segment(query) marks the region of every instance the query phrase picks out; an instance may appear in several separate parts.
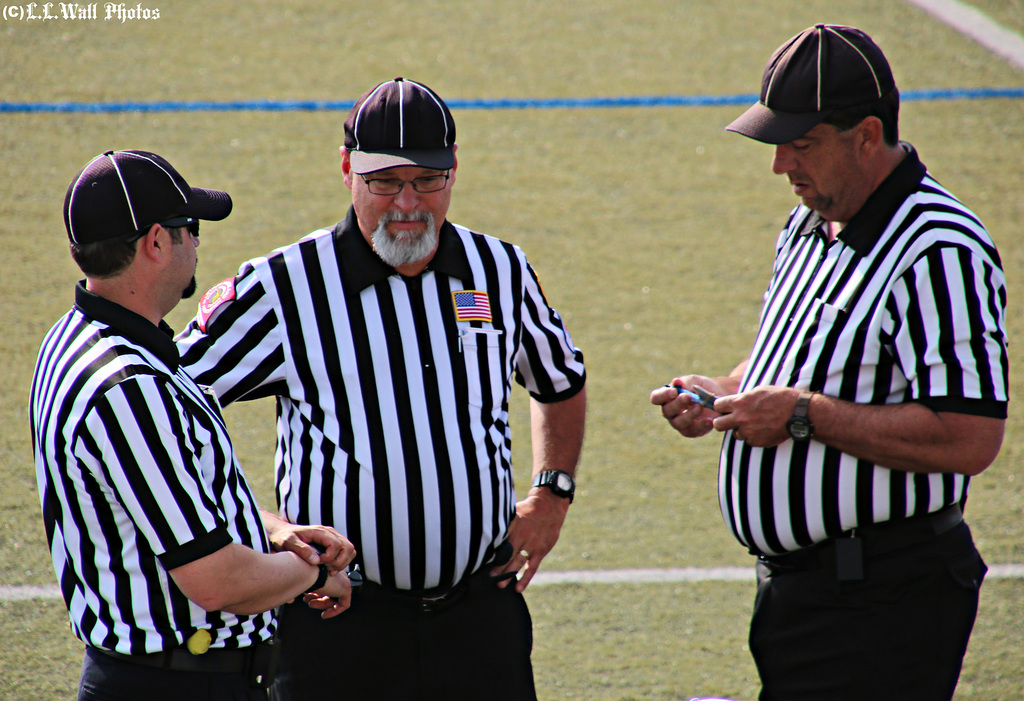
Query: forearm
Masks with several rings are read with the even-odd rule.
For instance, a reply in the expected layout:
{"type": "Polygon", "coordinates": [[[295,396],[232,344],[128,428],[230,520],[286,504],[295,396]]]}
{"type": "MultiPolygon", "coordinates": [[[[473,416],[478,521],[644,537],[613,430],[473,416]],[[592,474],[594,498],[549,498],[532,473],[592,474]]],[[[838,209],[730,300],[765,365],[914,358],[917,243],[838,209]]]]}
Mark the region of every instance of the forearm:
{"type": "Polygon", "coordinates": [[[719,382],[727,393],[733,394],[739,391],[739,388],[749,363],[749,357],[741,362],[725,377],[717,378],[719,382]]]}
{"type": "Polygon", "coordinates": [[[923,405],[915,402],[878,406],[851,403],[816,393],[811,401],[809,413],[815,432],[814,439],[854,456],[894,470],[922,473],[956,473],[971,475],[979,474],[995,459],[1003,439],[1004,422],[998,419],[946,412],[935,412],[923,405]]]}
{"type": "MultiPolygon", "coordinates": [[[[525,498],[516,504],[516,518],[512,521],[507,536],[515,551],[513,559],[492,571],[492,576],[497,576],[502,572],[519,572],[518,580],[514,580],[516,590],[521,592],[526,589],[543,560],[556,544],[570,505],[570,499],[556,494],[548,487],[532,487],[525,498]]],[[[559,470],[574,476],[583,444],[586,407],[585,388],[574,396],[561,402],[549,403],[531,402],[531,432],[533,447],[533,475],[546,470],[559,470]]],[[[508,586],[508,579],[498,586],[508,586]]]]}
{"type": "Polygon", "coordinates": [[[296,553],[284,552],[268,554],[260,553],[234,542],[212,554],[172,570],[170,574],[185,596],[207,611],[222,610],[238,614],[254,614],[269,610],[299,596],[317,581],[320,568],[303,561],[296,553]]]}
{"type": "Polygon", "coordinates": [[[564,401],[546,404],[531,400],[531,431],[533,450],[533,469],[534,475],[544,470],[560,470],[574,475],[584,439],[586,407],[586,387],[574,396],[564,401]]]}
{"type": "MultiPolygon", "coordinates": [[[[548,470],[559,470],[574,476],[584,440],[586,405],[586,392],[585,388],[574,396],[561,402],[547,404],[531,401],[531,421],[533,452],[533,476],[548,470]]],[[[562,523],[567,515],[570,503],[569,499],[557,496],[549,489],[544,487],[534,487],[529,490],[530,499],[537,500],[528,507],[521,504],[519,516],[524,517],[526,513],[534,514],[539,508],[546,515],[539,520],[548,523],[551,529],[551,539],[544,552],[553,547],[562,523]]]]}

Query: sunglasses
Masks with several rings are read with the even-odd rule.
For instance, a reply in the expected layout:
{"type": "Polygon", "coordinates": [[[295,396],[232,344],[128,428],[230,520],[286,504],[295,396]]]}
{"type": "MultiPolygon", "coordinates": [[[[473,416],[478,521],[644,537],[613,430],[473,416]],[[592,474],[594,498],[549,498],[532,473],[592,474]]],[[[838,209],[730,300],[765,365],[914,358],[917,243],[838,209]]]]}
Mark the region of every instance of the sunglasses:
{"type": "Polygon", "coordinates": [[[199,230],[200,220],[192,217],[179,217],[156,223],[166,229],[187,227],[192,236],[199,237],[199,230]]]}
{"type": "MultiPolygon", "coordinates": [[[[191,235],[195,237],[199,237],[199,228],[200,220],[192,217],[177,217],[155,223],[166,229],[187,227],[191,235]]],[[[125,238],[126,243],[133,243],[142,237],[146,235],[153,225],[152,224],[142,228],[125,238]]]]}

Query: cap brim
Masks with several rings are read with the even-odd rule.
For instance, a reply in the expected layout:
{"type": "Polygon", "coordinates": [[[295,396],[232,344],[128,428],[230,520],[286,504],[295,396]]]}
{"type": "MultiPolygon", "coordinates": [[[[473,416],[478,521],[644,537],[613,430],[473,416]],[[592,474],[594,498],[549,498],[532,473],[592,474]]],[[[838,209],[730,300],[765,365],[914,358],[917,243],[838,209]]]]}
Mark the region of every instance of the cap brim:
{"type": "Polygon", "coordinates": [[[183,216],[189,216],[203,220],[218,221],[225,219],[231,213],[233,204],[231,198],[226,192],[193,187],[186,205],[177,213],[183,216]]]}
{"type": "Polygon", "coordinates": [[[454,149],[450,148],[442,149],[406,149],[386,150],[370,152],[357,150],[350,151],[350,161],[353,171],[358,174],[365,174],[389,168],[409,166],[440,170],[449,170],[455,165],[454,149]]]}
{"type": "Polygon", "coordinates": [[[788,143],[801,137],[824,120],[831,111],[800,113],[793,113],[773,110],[758,102],[727,126],[726,130],[738,133],[761,142],[775,145],[788,143]]]}

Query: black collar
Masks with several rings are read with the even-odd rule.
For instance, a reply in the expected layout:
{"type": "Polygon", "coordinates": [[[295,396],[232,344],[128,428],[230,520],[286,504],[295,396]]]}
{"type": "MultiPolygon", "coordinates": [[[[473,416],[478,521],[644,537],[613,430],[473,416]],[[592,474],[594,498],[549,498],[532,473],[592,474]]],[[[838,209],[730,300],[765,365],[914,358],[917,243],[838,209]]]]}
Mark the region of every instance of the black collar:
{"type": "MultiPolygon", "coordinates": [[[[334,237],[338,252],[343,283],[347,294],[353,295],[370,286],[399,273],[391,266],[383,262],[363,236],[358,226],[354,208],[350,207],[345,219],[334,228],[334,237]]],[[[446,220],[440,227],[438,248],[426,269],[440,272],[465,281],[471,280],[472,274],[465,251],[453,225],[446,220]]]]}
{"type": "Polygon", "coordinates": [[[86,289],[85,280],[77,282],[75,293],[75,306],[87,317],[108,325],[117,333],[150,351],[175,373],[179,367],[179,354],[173,339],[173,331],[165,321],[161,320],[158,326],[154,326],[149,320],[130,310],[86,289]]]}
{"type": "MultiPolygon", "coordinates": [[[[837,238],[862,256],[866,256],[877,242],[883,231],[895,213],[905,200],[918,189],[927,172],[916,151],[910,144],[901,141],[901,146],[907,153],[905,157],[890,174],[868,198],[866,202],[839,234],[837,238]]],[[[820,226],[824,229],[825,221],[816,212],[807,218],[799,233],[808,235],[820,226]]]]}

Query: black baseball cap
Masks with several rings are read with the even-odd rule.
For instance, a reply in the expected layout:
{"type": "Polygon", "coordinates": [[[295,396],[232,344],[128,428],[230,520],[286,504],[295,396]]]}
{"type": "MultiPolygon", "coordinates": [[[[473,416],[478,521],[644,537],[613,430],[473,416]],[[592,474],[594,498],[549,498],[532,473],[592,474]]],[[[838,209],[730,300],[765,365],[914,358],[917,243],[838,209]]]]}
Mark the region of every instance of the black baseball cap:
{"type": "Polygon", "coordinates": [[[216,221],[226,218],[232,210],[232,200],[226,192],[190,187],[181,175],[162,157],[152,152],[137,150],[106,151],[93,158],[79,172],[68,186],[64,204],[64,219],[69,238],[73,243],[84,244],[130,235],[172,216],[193,217],[198,219],[216,221]]]}
{"type": "Polygon", "coordinates": [[[764,70],[759,101],[725,128],[768,144],[782,144],[795,140],[820,123],[835,109],[868,104],[883,97],[896,87],[890,67],[882,51],[866,33],[853,27],[818,23],[790,39],[774,52],[764,70]]]}
{"type": "Polygon", "coordinates": [[[345,136],[344,144],[349,153],[353,171],[360,174],[401,166],[413,166],[441,170],[453,168],[456,132],[453,118],[445,102],[430,88],[420,83],[399,77],[378,85],[359,98],[350,112],[344,124],[345,136]]]}

